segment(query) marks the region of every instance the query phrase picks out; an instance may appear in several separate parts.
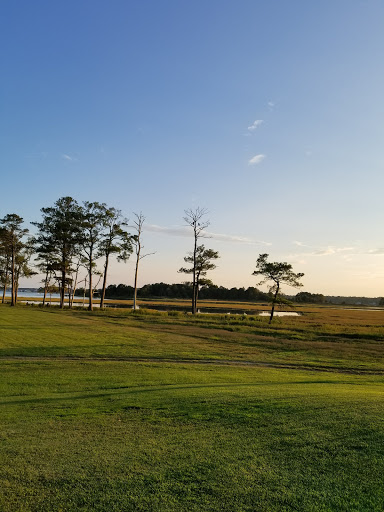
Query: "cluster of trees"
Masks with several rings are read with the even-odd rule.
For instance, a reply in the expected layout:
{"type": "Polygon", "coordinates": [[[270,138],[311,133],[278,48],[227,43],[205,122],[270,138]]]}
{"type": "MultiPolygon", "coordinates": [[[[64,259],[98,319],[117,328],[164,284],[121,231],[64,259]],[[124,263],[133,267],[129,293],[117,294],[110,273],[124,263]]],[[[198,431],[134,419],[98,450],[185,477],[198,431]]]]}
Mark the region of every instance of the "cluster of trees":
{"type": "MultiPolygon", "coordinates": [[[[200,299],[205,300],[218,300],[249,301],[269,301],[270,295],[261,291],[255,287],[241,288],[234,287],[230,289],[212,284],[202,286],[199,292],[200,299]]],[[[192,295],[192,283],[169,284],[165,283],[154,283],[145,285],[137,290],[137,296],[143,298],[168,298],[189,299],[192,295]]],[[[134,288],[131,286],[120,284],[118,285],[110,285],[107,287],[105,297],[109,299],[125,299],[133,297],[134,288]]],[[[79,289],[77,294],[82,295],[84,290],[79,289]]]]}
{"type": "Polygon", "coordinates": [[[32,239],[28,235],[28,229],[23,228],[23,219],[19,216],[15,214],[8,214],[0,220],[0,281],[3,287],[3,294],[2,301],[4,303],[7,286],[11,287],[11,305],[15,305],[17,301],[17,292],[20,278],[25,277],[30,277],[36,273],[29,263],[34,250],[34,244],[32,239]]]}
{"type": "Polygon", "coordinates": [[[326,297],[322,294],[318,294],[306,292],[298,292],[294,298],[294,301],[300,303],[311,303],[322,304],[326,302],[326,297]]]}
{"type": "MultiPolygon", "coordinates": [[[[142,213],[134,215],[133,225],[129,226],[121,211],[104,203],[86,201],[80,204],[72,198],[67,196],[56,201],[53,206],[41,208],[42,218],[41,222],[31,222],[38,230],[34,237],[29,236],[29,230],[23,227],[23,219],[15,214],[9,214],[0,220],[0,281],[3,287],[3,303],[7,287],[11,286],[11,305],[16,305],[18,284],[21,277],[28,277],[37,273],[30,264],[31,258],[35,257],[35,268],[44,275],[44,292],[43,305],[50,290],[57,286],[60,296],[60,308],[64,307],[65,294],[69,294],[69,304],[71,308],[77,287],[84,281],[83,289],[87,289],[88,307],[92,311],[94,292],[102,279],[100,308],[104,306],[109,263],[112,255],[116,256],[119,261],[126,261],[133,252],[136,256],[135,274],[133,292],[134,307],[136,309],[138,273],[140,260],[152,254],[143,252],[142,235],[145,218],[142,213]],[[86,277],[80,281],[79,276],[80,269],[85,269],[86,277]],[[102,260],[103,271],[98,270],[97,263],[102,260]],[[133,230],[133,234],[128,231],[128,227],[133,230]]],[[[194,210],[190,209],[185,211],[184,221],[190,226],[193,237],[193,249],[183,258],[187,266],[180,268],[178,272],[192,276],[192,282],[184,285],[150,285],[154,288],[143,287],[140,292],[147,295],[178,296],[189,295],[192,299],[192,314],[196,313],[199,296],[206,299],[211,298],[241,300],[256,300],[267,296],[256,289],[233,289],[229,291],[224,288],[215,287],[207,277],[207,273],[217,267],[215,261],[220,257],[218,252],[205,246],[200,240],[208,237],[206,231],[210,223],[206,218],[207,210],[199,207],[194,210]],[[168,287],[164,294],[164,286],[168,287]]],[[[260,283],[271,282],[272,309],[270,318],[272,322],[275,305],[279,300],[280,288],[283,283],[296,287],[301,286],[300,280],[303,273],[294,274],[289,263],[267,262],[268,254],[260,254],[256,264],[256,269],[252,275],[263,277],[260,283]]]]}
{"type": "MultiPolygon", "coordinates": [[[[127,221],[118,210],[103,203],[85,201],[81,206],[72,197],[63,197],[50,207],[42,208],[42,221],[32,223],[37,229],[37,234],[33,237],[29,236],[28,230],[22,227],[24,219],[13,213],[0,220],[0,277],[3,288],[3,301],[8,286],[11,286],[11,306],[16,304],[19,277],[29,277],[37,272],[30,266],[31,256],[35,257],[35,266],[44,276],[44,303],[48,292],[53,286],[57,286],[60,294],[60,307],[64,306],[65,295],[69,294],[69,305],[72,306],[76,288],[79,284],[79,272],[81,268],[86,270],[86,276],[83,280],[88,289],[89,309],[93,310],[93,291],[102,278],[102,307],[104,300],[110,256],[116,255],[118,260],[126,261],[139,242],[140,234],[131,234],[126,230],[127,221]],[[99,259],[103,259],[103,272],[98,271],[96,263],[99,259]]],[[[143,218],[140,213],[136,218],[143,218]]]]}

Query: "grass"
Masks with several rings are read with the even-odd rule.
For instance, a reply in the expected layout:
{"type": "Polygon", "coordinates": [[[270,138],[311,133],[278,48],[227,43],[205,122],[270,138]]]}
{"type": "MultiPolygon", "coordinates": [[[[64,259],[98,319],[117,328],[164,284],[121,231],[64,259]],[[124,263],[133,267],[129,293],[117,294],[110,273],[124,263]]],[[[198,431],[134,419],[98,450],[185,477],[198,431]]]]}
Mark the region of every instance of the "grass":
{"type": "Polygon", "coordinates": [[[5,512],[26,511],[315,511],[382,511],[384,507],[382,476],[384,469],[384,428],[382,312],[330,310],[308,310],[299,318],[281,318],[269,328],[266,319],[242,317],[172,315],[114,310],[102,312],[43,310],[37,307],[4,307],[0,307],[0,397],[2,413],[0,419],[0,510],[5,512]]]}

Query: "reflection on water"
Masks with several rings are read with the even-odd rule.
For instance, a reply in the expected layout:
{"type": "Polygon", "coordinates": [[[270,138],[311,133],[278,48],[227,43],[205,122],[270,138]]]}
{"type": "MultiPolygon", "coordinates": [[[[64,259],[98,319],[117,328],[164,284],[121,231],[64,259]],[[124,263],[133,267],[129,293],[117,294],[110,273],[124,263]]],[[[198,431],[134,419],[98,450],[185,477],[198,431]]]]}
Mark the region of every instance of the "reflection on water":
{"type": "MultiPolygon", "coordinates": [[[[18,298],[28,297],[29,298],[43,298],[44,294],[39,292],[27,291],[18,291],[18,298]]],[[[48,299],[51,295],[52,298],[60,298],[60,295],[57,293],[47,294],[47,295],[48,299]]],[[[8,290],[6,293],[6,296],[8,296],[8,290]]]]}
{"type": "MultiPolygon", "coordinates": [[[[204,310],[198,310],[198,314],[223,314],[236,316],[241,315],[241,316],[246,315],[271,316],[269,311],[259,311],[255,310],[246,312],[239,312],[239,310],[232,310],[228,313],[228,309],[222,310],[215,308],[204,308],[204,310]]],[[[143,308],[158,311],[177,311],[186,313],[189,312],[189,308],[181,307],[165,307],[149,305],[142,305],[143,308]]],[[[110,299],[106,299],[105,306],[106,307],[129,309],[133,308],[131,304],[116,304],[110,299]]],[[[283,311],[274,312],[274,316],[301,316],[301,313],[283,311]]],[[[29,305],[41,305],[42,301],[28,300],[22,300],[22,299],[17,302],[29,305]]],[[[74,302],[73,307],[88,307],[88,300],[86,299],[84,303],[82,301],[74,302]]],[[[99,303],[94,301],[93,305],[95,308],[99,307],[99,303]]],[[[50,305],[49,297],[46,298],[46,306],[50,305]]],[[[58,306],[59,302],[52,302],[52,306],[58,306]]],[[[68,306],[67,298],[64,305],[68,306]]]]}
{"type": "MultiPolygon", "coordinates": [[[[246,309],[242,310],[229,308],[206,307],[198,310],[198,312],[202,314],[217,314],[240,315],[250,315],[269,316],[271,311],[260,311],[252,309],[246,309]]],[[[162,311],[177,311],[186,313],[190,311],[190,306],[176,304],[163,306],[160,305],[148,304],[142,301],[141,308],[162,311]]],[[[44,294],[42,293],[30,291],[18,291],[18,302],[31,305],[37,305],[41,304],[41,301],[33,300],[38,298],[43,299],[44,294]]],[[[127,301],[127,304],[121,303],[117,303],[112,299],[105,299],[105,307],[122,308],[127,308],[132,309],[132,303],[127,301]]],[[[301,313],[289,311],[275,311],[274,316],[301,316],[301,313]]],[[[88,307],[88,297],[86,297],[83,304],[82,297],[77,296],[76,299],[79,300],[72,305],[75,307],[88,307]]],[[[57,293],[53,293],[46,296],[46,305],[49,305],[51,299],[59,299],[60,295],[57,293]]],[[[65,301],[65,306],[68,306],[68,297],[66,294],[65,301]]],[[[99,307],[99,302],[94,302],[93,304],[95,308],[99,307]]],[[[53,300],[52,305],[58,306],[59,302],[53,300]]],[[[10,297],[7,292],[6,299],[10,300],[10,297]]]]}
{"type": "MultiPolygon", "coordinates": [[[[302,314],[295,312],[287,312],[281,311],[279,312],[274,312],[274,316],[299,316],[302,314]]],[[[259,313],[259,316],[270,316],[270,312],[264,311],[263,311],[259,313]]]]}

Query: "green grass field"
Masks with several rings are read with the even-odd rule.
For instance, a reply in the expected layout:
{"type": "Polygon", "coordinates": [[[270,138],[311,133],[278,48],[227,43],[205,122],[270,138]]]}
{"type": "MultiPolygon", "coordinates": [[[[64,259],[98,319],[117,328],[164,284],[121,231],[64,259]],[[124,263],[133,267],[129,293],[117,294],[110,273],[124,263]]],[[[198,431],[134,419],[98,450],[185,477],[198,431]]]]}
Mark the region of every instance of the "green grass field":
{"type": "Polygon", "coordinates": [[[269,327],[268,319],[248,316],[161,314],[120,310],[94,312],[2,306],[0,310],[1,417],[0,444],[0,510],[5,512],[30,511],[384,511],[384,321],[384,312],[305,308],[300,318],[279,318],[269,327]]]}

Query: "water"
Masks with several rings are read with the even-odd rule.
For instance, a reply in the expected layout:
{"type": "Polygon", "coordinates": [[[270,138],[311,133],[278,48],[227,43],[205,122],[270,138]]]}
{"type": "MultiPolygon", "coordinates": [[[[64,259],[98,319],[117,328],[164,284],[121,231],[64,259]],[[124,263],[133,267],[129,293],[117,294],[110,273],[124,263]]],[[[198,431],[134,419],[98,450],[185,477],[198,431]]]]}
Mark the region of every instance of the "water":
{"type": "MultiPolygon", "coordinates": [[[[198,311],[201,313],[212,314],[228,314],[241,315],[246,314],[264,316],[270,316],[270,311],[263,311],[251,310],[239,311],[239,309],[217,308],[212,308],[207,307],[198,311]]],[[[161,311],[175,311],[186,312],[190,311],[190,306],[178,305],[170,305],[164,306],[141,303],[141,308],[150,309],[161,311]]],[[[32,300],[39,298],[43,299],[44,294],[36,291],[18,291],[18,300],[22,303],[28,302],[28,304],[39,304],[42,302],[32,300]],[[27,298],[31,300],[24,300],[27,298]]],[[[132,309],[132,304],[115,304],[113,299],[105,299],[105,307],[129,308],[132,309]]],[[[294,312],[276,311],[273,316],[300,316],[301,313],[294,312]]],[[[49,303],[50,299],[59,299],[60,295],[57,293],[53,293],[46,296],[46,302],[49,303]]],[[[82,301],[80,302],[74,303],[74,306],[82,307],[83,305],[82,301]]],[[[6,297],[10,300],[10,290],[7,290],[6,297]]],[[[84,306],[88,307],[88,299],[86,296],[84,306]]],[[[68,302],[68,297],[66,294],[65,302],[66,306],[68,302]]],[[[94,307],[99,307],[99,303],[94,303],[94,307]]],[[[76,296],[76,299],[83,299],[79,296],[76,296]]],[[[94,297],[97,299],[100,297],[94,297]]]]}
{"type": "MultiPolygon", "coordinates": [[[[39,292],[27,291],[19,291],[18,294],[18,298],[28,297],[29,298],[43,298],[44,294],[39,292]]],[[[54,298],[60,298],[60,295],[57,293],[52,293],[51,295],[47,293],[47,298],[51,297],[54,298]]],[[[6,296],[10,296],[10,290],[6,290],[6,296]]]]}
{"type": "MultiPolygon", "coordinates": [[[[293,312],[288,312],[280,311],[278,312],[274,312],[274,316],[301,316],[301,313],[293,312]]],[[[270,312],[264,311],[263,311],[259,313],[259,316],[270,316],[270,312]]]]}

